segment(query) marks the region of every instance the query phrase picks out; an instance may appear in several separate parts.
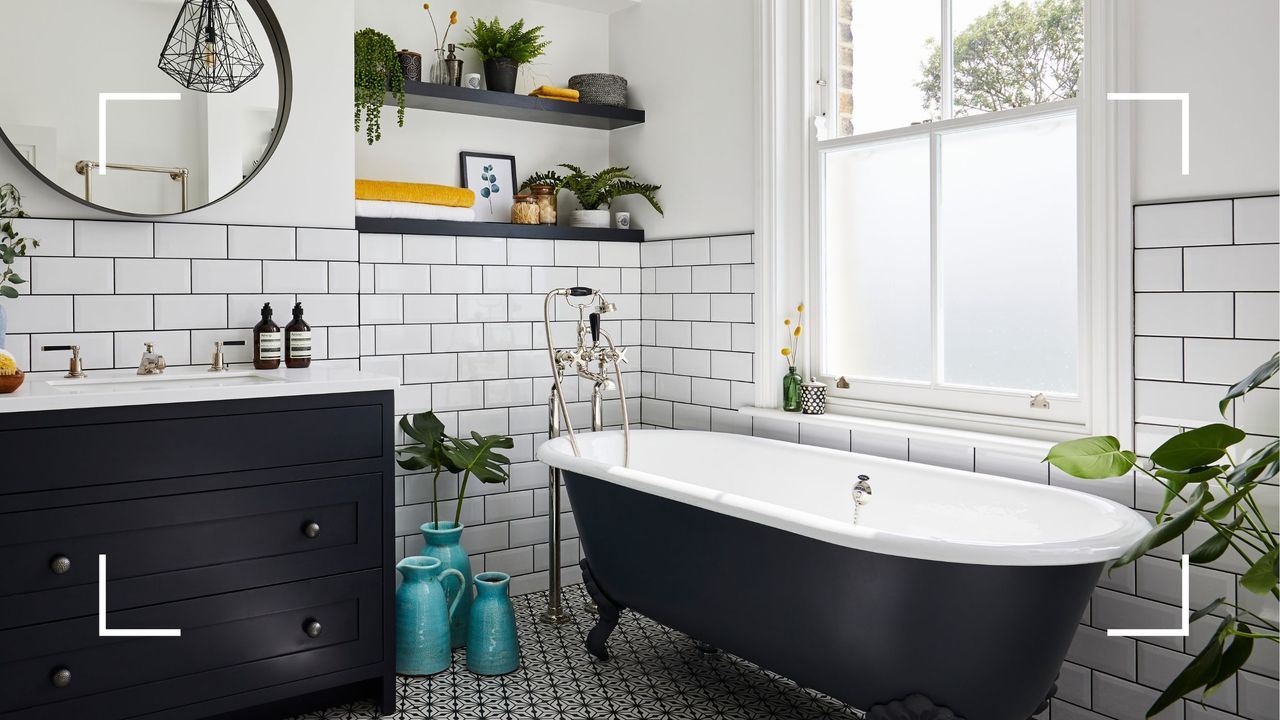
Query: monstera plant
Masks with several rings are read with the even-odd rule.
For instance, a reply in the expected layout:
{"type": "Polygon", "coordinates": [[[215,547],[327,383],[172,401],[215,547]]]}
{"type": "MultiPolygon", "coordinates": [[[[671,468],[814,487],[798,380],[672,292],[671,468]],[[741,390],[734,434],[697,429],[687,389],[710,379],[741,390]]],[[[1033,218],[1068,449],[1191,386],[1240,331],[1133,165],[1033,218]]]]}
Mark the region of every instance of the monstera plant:
{"type": "MultiPolygon", "coordinates": [[[[1239,577],[1239,586],[1248,592],[1280,600],[1277,535],[1253,494],[1262,484],[1274,481],[1280,468],[1280,446],[1275,439],[1237,461],[1232,455],[1233,449],[1246,440],[1246,433],[1228,424],[1216,423],[1177,434],[1151,453],[1149,465],[1140,461],[1134,452],[1122,449],[1116,437],[1088,437],[1053,446],[1045,460],[1072,476],[1084,479],[1103,479],[1121,476],[1135,470],[1163,485],[1166,492],[1153,529],[1115,561],[1112,569],[1132,563],[1157,547],[1181,537],[1198,522],[1206,523],[1214,533],[1188,553],[1191,564],[1207,565],[1230,553],[1239,557],[1248,569],[1239,577]]],[[[1199,688],[1202,700],[1214,693],[1246,663],[1257,641],[1279,642],[1278,628],[1272,621],[1221,597],[1191,615],[1192,622],[1217,611],[1223,616],[1210,640],[1147,710],[1148,719],[1199,688]]],[[[1223,417],[1234,399],[1241,398],[1276,375],[1280,365],[1279,353],[1229,389],[1218,406],[1223,417]]]]}
{"type": "Polygon", "coordinates": [[[513,438],[499,435],[484,436],[472,431],[469,438],[451,437],[446,434],[444,423],[430,411],[400,418],[399,426],[406,435],[417,443],[397,450],[397,463],[408,471],[433,471],[432,520],[438,524],[438,480],[443,472],[462,474],[453,524],[460,525],[462,507],[469,479],[473,476],[485,483],[502,483],[508,480],[510,459],[495,451],[514,448],[513,438]]]}

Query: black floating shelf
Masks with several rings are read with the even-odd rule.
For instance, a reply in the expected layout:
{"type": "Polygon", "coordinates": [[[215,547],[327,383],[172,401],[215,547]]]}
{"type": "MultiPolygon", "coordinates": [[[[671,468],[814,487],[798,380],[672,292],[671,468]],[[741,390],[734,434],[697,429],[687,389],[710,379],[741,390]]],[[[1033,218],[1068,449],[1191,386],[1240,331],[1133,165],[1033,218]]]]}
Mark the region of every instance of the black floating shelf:
{"type": "MultiPolygon", "coordinates": [[[[478,90],[448,85],[405,81],[406,107],[436,111],[588,128],[612,130],[645,122],[645,111],[628,108],[576,103],[484,90],[478,90]]],[[[387,94],[386,105],[397,105],[394,95],[387,94]]]]}
{"type": "Polygon", "coordinates": [[[468,222],[437,220],[356,217],[356,230],[365,233],[521,238],[606,241],[611,242],[643,242],[644,232],[638,229],[623,230],[604,228],[582,228],[552,225],[531,225],[503,223],[468,222]]]}

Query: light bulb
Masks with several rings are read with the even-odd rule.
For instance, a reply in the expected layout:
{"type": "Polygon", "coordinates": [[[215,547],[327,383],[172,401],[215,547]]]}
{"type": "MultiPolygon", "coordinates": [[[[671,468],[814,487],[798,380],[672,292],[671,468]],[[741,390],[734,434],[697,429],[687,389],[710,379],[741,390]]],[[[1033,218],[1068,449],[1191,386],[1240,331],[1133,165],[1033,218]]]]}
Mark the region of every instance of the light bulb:
{"type": "Polygon", "coordinates": [[[214,28],[211,24],[205,31],[204,49],[203,62],[209,70],[213,70],[217,63],[217,35],[214,28]]]}

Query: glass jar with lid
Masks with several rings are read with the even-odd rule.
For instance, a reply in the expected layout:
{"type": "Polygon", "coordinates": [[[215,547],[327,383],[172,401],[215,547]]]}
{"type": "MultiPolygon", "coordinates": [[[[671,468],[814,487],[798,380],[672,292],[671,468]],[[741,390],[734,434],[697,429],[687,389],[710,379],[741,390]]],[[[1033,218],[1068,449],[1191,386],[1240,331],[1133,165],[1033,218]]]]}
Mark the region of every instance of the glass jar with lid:
{"type": "Polygon", "coordinates": [[[540,214],[538,205],[532,196],[527,194],[516,194],[513,199],[514,200],[511,211],[511,223],[518,224],[535,225],[540,223],[540,214]]]}
{"type": "Polygon", "coordinates": [[[531,191],[539,209],[540,224],[554,225],[557,223],[557,189],[551,185],[541,184],[531,186],[531,191]]]}

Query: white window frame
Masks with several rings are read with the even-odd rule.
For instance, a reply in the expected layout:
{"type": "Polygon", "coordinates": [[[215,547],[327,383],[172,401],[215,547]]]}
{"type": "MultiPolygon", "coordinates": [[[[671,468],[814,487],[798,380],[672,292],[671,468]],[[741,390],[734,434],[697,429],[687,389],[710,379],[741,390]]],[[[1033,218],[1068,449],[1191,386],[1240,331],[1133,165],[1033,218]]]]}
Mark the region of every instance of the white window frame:
{"type": "MultiPolygon", "coordinates": [[[[1000,113],[1002,118],[1019,119],[1075,110],[1079,137],[1078,203],[1080,242],[1080,400],[1050,397],[1050,404],[1064,410],[1047,418],[1008,411],[1014,393],[999,394],[983,389],[979,393],[986,401],[961,410],[914,398],[896,383],[852,399],[830,388],[827,421],[846,418],[855,425],[862,418],[881,427],[886,420],[931,437],[955,430],[972,440],[973,433],[1051,441],[1104,432],[1132,440],[1130,190],[1129,170],[1130,118],[1125,104],[1105,102],[1105,92],[1128,89],[1132,64],[1118,52],[1117,38],[1128,36],[1132,11],[1107,0],[1085,0],[1085,53],[1079,98],[1000,113]]],[[[758,231],[762,258],[757,264],[758,307],[756,407],[778,408],[785,365],[778,353],[781,321],[802,297],[815,315],[808,318],[810,328],[819,327],[817,238],[822,218],[813,194],[821,190],[820,152],[924,132],[935,133],[992,123],[990,114],[934,122],[928,129],[910,128],[818,141],[816,128],[834,90],[826,81],[834,34],[824,32],[831,0],[759,0],[760,64],[757,68],[759,95],[758,231]]],[[[801,346],[801,369],[807,376],[814,349],[812,332],[801,346]]],[[[1030,395],[1018,392],[1017,399],[1029,410],[1030,395]]],[[[862,382],[862,391],[876,384],[862,382]]]]}

